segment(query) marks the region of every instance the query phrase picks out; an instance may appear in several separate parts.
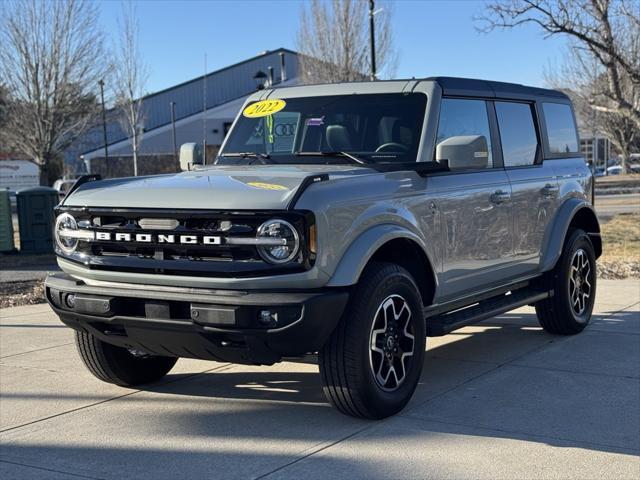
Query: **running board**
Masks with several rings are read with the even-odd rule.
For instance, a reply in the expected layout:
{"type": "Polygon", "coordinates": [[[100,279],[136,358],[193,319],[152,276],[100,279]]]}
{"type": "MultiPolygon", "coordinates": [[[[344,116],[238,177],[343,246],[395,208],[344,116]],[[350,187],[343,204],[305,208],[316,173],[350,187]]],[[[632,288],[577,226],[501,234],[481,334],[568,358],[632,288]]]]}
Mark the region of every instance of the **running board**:
{"type": "Polygon", "coordinates": [[[523,306],[532,304],[553,296],[553,290],[543,291],[527,288],[481,301],[475,304],[447,313],[440,314],[427,319],[427,336],[441,336],[463,327],[485,320],[523,306]]]}

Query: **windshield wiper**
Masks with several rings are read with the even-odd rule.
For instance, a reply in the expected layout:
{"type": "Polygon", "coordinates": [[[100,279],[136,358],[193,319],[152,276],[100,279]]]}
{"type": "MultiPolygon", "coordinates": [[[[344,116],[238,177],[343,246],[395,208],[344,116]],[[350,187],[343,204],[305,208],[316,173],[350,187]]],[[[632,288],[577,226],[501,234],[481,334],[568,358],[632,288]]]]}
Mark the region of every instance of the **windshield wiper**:
{"type": "Polygon", "coordinates": [[[351,153],[342,151],[320,151],[314,152],[300,151],[295,153],[296,156],[338,156],[343,157],[350,160],[354,163],[365,165],[373,163],[369,159],[360,158],[351,153]]]}
{"type": "MultiPolygon", "coordinates": [[[[224,153],[220,155],[221,157],[238,158],[244,158],[242,159],[250,158],[261,161],[261,163],[266,164],[270,164],[274,162],[270,161],[270,155],[265,153],[257,152],[230,152],[228,153],[224,153]]],[[[252,164],[253,162],[248,163],[252,164]]]]}

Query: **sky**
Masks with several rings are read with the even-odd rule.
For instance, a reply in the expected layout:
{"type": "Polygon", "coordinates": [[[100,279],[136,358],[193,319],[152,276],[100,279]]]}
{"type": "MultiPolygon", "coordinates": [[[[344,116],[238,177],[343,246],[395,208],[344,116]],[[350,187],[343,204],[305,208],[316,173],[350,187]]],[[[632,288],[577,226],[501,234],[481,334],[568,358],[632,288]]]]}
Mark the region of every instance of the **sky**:
{"type": "MultiPolygon", "coordinates": [[[[147,90],[151,93],[203,75],[205,53],[209,72],[236,63],[265,51],[282,47],[294,49],[302,0],[258,0],[166,1],[138,0],[136,5],[140,26],[140,51],[150,71],[147,90]]],[[[477,32],[478,22],[473,19],[483,13],[485,2],[481,0],[396,0],[391,7],[394,44],[399,56],[395,78],[425,77],[438,75],[470,77],[544,86],[544,70],[561,61],[566,40],[559,38],[545,38],[540,31],[531,26],[486,34],[477,32]]],[[[101,22],[107,34],[116,34],[117,19],[122,7],[119,1],[102,0],[101,5],[101,22]]],[[[387,8],[378,15],[390,14],[387,8]]]]}

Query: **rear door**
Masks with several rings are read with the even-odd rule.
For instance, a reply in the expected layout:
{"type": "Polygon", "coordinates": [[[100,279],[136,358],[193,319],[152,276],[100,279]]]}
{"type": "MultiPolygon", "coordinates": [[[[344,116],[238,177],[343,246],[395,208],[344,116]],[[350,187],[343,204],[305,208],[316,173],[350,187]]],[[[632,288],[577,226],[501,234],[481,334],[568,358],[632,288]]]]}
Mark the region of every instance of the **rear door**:
{"type": "Polygon", "coordinates": [[[512,238],[512,215],[511,188],[506,174],[495,152],[496,135],[490,127],[493,120],[489,102],[479,99],[443,98],[441,106],[436,144],[455,136],[481,135],[486,137],[489,149],[486,168],[454,169],[447,173],[430,176],[428,187],[441,214],[443,243],[442,253],[442,271],[440,277],[440,288],[443,301],[503,283],[510,275],[509,268],[513,261],[512,238]]]}
{"type": "Polygon", "coordinates": [[[516,262],[513,269],[513,274],[518,276],[533,273],[537,270],[540,260],[543,240],[546,226],[550,223],[557,207],[559,189],[557,178],[550,162],[542,162],[541,136],[539,132],[535,104],[526,102],[496,101],[495,108],[501,143],[503,162],[512,190],[513,226],[513,251],[516,262]]]}

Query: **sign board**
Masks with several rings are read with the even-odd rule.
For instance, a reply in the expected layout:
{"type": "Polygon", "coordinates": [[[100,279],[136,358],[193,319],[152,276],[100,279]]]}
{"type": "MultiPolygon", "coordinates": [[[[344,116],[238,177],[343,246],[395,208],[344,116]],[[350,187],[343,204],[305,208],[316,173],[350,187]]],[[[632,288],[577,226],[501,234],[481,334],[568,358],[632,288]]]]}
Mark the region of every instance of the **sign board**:
{"type": "Polygon", "coordinates": [[[40,186],[40,173],[39,166],[32,162],[27,160],[0,160],[0,188],[8,188],[11,193],[24,188],[40,186]]]}

